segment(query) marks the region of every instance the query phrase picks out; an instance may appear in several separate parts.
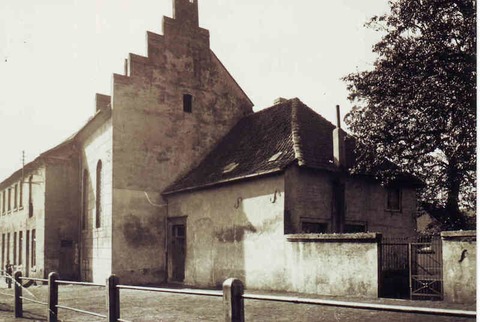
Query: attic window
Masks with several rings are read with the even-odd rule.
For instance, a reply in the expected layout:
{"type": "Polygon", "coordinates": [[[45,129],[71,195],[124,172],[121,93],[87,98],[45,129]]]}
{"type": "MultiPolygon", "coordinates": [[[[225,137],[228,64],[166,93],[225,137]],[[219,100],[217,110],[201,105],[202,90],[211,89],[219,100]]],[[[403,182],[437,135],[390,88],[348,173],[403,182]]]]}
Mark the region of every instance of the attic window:
{"type": "Polygon", "coordinates": [[[398,188],[388,188],[387,192],[386,201],[386,207],[385,207],[387,211],[395,211],[400,212],[401,210],[401,190],[398,188]]]}
{"type": "Polygon", "coordinates": [[[186,113],[192,113],[192,108],[193,96],[190,94],[184,94],[183,97],[183,111],[186,113]]]}
{"type": "Polygon", "coordinates": [[[223,168],[223,173],[227,173],[231,172],[238,167],[239,164],[235,162],[233,162],[229,164],[223,168]]]}
{"type": "Polygon", "coordinates": [[[277,153],[270,157],[270,160],[269,158],[268,162],[272,162],[278,160],[278,159],[283,153],[283,151],[281,151],[277,153]]]}

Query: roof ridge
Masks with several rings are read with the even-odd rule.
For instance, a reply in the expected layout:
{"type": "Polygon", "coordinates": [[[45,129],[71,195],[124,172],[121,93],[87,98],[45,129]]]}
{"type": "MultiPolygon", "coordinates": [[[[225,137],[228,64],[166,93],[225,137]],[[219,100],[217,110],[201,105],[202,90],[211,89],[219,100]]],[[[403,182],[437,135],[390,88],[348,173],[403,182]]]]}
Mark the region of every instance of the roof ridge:
{"type": "Polygon", "coordinates": [[[301,147],[300,134],[300,126],[298,120],[298,110],[299,100],[300,99],[296,98],[292,100],[292,105],[291,103],[292,108],[291,113],[291,124],[292,140],[295,158],[300,166],[305,164],[301,147]]]}

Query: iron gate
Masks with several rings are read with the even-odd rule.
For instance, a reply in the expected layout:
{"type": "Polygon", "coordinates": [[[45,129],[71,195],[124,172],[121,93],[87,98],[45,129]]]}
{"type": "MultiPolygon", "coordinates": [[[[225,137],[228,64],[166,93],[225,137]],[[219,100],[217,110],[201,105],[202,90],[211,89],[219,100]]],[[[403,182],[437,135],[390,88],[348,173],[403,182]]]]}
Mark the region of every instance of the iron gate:
{"type": "Polygon", "coordinates": [[[442,255],[441,240],[438,238],[434,238],[429,242],[411,243],[409,248],[410,274],[410,299],[443,299],[443,285],[442,262],[442,255]]]}
{"type": "Polygon", "coordinates": [[[383,238],[381,246],[381,273],[380,296],[389,298],[434,299],[441,299],[443,294],[442,283],[442,266],[441,239],[437,236],[422,236],[420,237],[383,238]]]}

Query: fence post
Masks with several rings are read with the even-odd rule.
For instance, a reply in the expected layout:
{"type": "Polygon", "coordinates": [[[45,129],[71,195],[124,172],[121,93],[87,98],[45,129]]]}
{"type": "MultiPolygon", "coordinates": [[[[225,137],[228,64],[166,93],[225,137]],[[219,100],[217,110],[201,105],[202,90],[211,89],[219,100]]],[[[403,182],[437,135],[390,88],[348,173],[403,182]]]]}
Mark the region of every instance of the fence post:
{"type": "Polygon", "coordinates": [[[108,318],[107,318],[109,322],[116,322],[120,317],[120,304],[119,289],[116,287],[119,283],[119,279],[116,275],[112,275],[106,280],[107,300],[107,304],[108,318]]]}
{"type": "Polygon", "coordinates": [[[51,272],[48,276],[48,303],[47,322],[57,322],[58,318],[58,307],[57,309],[58,301],[58,285],[56,282],[58,279],[58,274],[55,272],[51,272]]]}
{"type": "Polygon", "coordinates": [[[19,318],[23,317],[23,307],[21,279],[20,279],[22,275],[21,271],[15,271],[14,276],[14,304],[15,318],[19,318]]]}
{"type": "Polygon", "coordinates": [[[225,322],[244,322],[244,298],[243,300],[244,288],[243,283],[239,279],[231,278],[226,280],[223,284],[223,290],[224,312],[225,322]]]}

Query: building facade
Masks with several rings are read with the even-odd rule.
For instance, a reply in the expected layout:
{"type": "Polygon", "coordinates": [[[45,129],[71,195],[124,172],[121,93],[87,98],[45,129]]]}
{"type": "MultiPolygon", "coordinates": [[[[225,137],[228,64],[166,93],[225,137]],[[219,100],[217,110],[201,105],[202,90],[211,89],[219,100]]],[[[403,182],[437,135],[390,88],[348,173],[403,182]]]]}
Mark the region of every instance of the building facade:
{"type": "Polygon", "coordinates": [[[120,275],[123,283],[145,284],[169,281],[202,286],[215,286],[231,275],[244,278],[249,286],[270,289],[273,284],[283,280],[280,289],[292,289],[298,270],[293,268],[288,236],[300,234],[358,233],[376,232],[393,235],[415,234],[415,187],[401,184],[385,188],[367,176],[349,176],[347,170],[353,161],[351,139],[297,99],[281,100],[272,107],[257,113],[252,112],[253,104],[210,48],[208,31],[198,25],[198,0],[173,0],[174,18],[163,17],[163,35],[147,32],[147,57],[129,54],[123,75],[113,74],[112,95],[97,94],[95,115],[69,139],[25,166],[0,184],[0,233],[2,237],[2,268],[9,261],[29,276],[45,277],[50,271],[58,271],[61,277],[102,283],[112,273],[120,275]]]}

